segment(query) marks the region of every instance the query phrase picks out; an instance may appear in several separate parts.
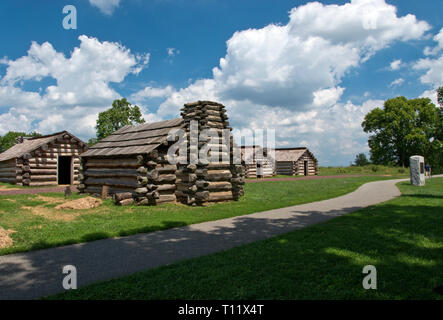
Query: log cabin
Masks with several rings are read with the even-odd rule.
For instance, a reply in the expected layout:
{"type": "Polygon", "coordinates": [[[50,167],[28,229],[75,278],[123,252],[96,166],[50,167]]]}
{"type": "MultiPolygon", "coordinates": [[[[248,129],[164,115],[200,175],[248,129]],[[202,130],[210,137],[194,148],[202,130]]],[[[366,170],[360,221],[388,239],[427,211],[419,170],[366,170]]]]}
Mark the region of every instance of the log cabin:
{"type": "Polygon", "coordinates": [[[87,146],[83,141],[66,131],[62,131],[54,134],[31,138],[23,137],[17,137],[15,145],[0,154],[0,182],[5,182],[17,185],[30,186],[53,185],[61,184],[66,185],[78,184],[79,155],[83,152],[87,150],[87,146]]]}
{"type": "Polygon", "coordinates": [[[185,104],[181,111],[181,118],[151,123],[147,123],[131,126],[125,126],[100,141],[80,156],[80,183],[78,189],[82,192],[93,194],[100,194],[105,186],[108,194],[112,195],[116,204],[125,205],[133,203],[137,205],[153,205],[170,202],[178,202],[190,205],[201,205],[208,202],[212,202],[236,200],[243,195],[244,171],[241,161],[234,161],[234,143],[225,108],[222,104],[210,101],[198,101],[185,104]],[[216,131],[217,151],[211,148],[209,153],[217,155],[217,161],[189,163],[191,150],[200,152],[209,142],[209,138],[199,137],[195,141],[190,132],[195,125],[200,133],[204,128],[216,131]],[[186,159],[185,163],[171,161],[170,147],[178,143],[177,139],[170,139],[170,134],[179,130],[184,133],[186,139],[180,143],[185,149],[186,159]],[[222,134],[227,128],[229,143],[225,145],[222,134]]]}
{"type": "Polygon", "coordinates": [[[265,149],[260,146],[257,145],[253,146],[241,146],[241,150],[242,162],[245,168],[245,178],[259,178],[270,177],[275,174],[274,163],[274,159],[268,159],[267,154],[265,149]]]}
{"type": "Polygon", "coordinates": [[[318,175],[318,161],[314,156],[307,148],[303,147],[297,148],[275,148],[275,169],[277,175],[302,175],[306,176],[311,175],[318,175]]]}

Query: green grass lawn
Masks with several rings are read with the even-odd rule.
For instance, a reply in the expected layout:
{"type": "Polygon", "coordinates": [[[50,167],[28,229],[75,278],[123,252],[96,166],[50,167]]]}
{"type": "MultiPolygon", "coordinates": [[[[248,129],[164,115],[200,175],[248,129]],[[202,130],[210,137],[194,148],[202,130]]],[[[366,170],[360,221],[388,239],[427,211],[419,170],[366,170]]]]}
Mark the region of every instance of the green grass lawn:
{"type": "MultiPolygon", "coordinates": [[[[242,215],[255,212],[322,200],[339,196],[350,192],[367,182],[387,178],[379,177],[348,178],[318,180],[267,182],[245,184],[245,196],[236,202],[227,202],[214,204],[204,207],[193,207],[177,204],[166,204],[153,207],[141,207],[133,206],[125,207],[115,206],[111,200],[106,200],[102,206],[84,211],[74,210],[65,211],[55,210],[56,204],[46,202],[36,195],[17,195],[0,196],[0,227],[17,231],[9,235],[13,240],[14,245],[8,248],[0,249],[0,255],[23,251],[39,249],[95,240],[99,239],[145,232],[149,232],[196,223],[242,215]],[[67,221],[53,218],[69,218],[73,218],[67,221]],[[33,211],[38,209],[38,215],[33,211]],[[71,215],[82,214],[75,217],[71,215]]],[[[63,199],[63,194],[45,194],[44,196],[63,199]]],[[[84,196],[71,195],[72,200],[84,196]]]]}
{"type": "MultiPolygon", "coordinates": [[[[375,165],[369,165],[365,166],[359,166],[337,167],[319,167],[318,176],[333,176],[340,175],[338,176],[355,175],[374,175],[385,176],[389,175],[397,177],[409,177],[409,168],[395,167],[391,166],[375,165]]],[[[302,176],[275,175],[277,176],[265,177],[265,179],[270,178],[301,178],[305,176],[302,176]]],[[[247,178],[247,180],[255,180],[258,178],[247,178]]]]}
{"type": "Polygon", "coordinates": [[[37,186],[24,186],[12,184],[10,183],[0,182],[0,190],[3,189],[36,189],[41,188],[54,187],[58,185],[54,184],[56,185],[37,186]]]}
{"type": "Polygon", "coordinates": [[[398,175],[409,176],[409,168],[396,167],[379,165],[369,165],[365,166],[360,166],[338,167],[319,167],[319,176],[338,175],[351,175],[349,174],[358,175],[398,175]]]}
{"type": "Polygon", "coordinates": [[[19,188],[21,186],[17,186],[9,183],[1,182],[0,183],[0,188],[3,189],[15,188],[19,188]]]}
{"type": "Polygon", "coordinates": [[[95,284],[52,297],[56,299],[443,299],[432,289],[443,284],[443,178],[427,181],[426,187],[413,187],[407,182],[398,184],[403,195],[399,198],[312,226],[283,235],[225,251],[142,272],[123,278],[95,284]],[[362,270],[365,265],[373,265],[377,267],[378,290],[363,290],[362,285],[363,276],[362,270]]]}

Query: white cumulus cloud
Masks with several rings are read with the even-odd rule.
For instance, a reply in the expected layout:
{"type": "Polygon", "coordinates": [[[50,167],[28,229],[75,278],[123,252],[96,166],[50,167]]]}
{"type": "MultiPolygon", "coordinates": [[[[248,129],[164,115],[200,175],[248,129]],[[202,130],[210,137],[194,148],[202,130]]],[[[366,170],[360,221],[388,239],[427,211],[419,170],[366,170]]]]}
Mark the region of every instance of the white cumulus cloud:
{"type": "Polygon", "coordinates": [[[400,69],[402,64],[402,61],[403,60],[400,59],[392,61],[390,65],[390,69],[393,71],[399,70],[400,69]]]}
{"type": "Polygon", "coordinates": [[[90,4],[93,6],[97,7],[103,14],[108,15],[112,15],[115,9],[119,6],[120,0],[89,0],[90,4]]]}
{"type": "Polygon", "coordinates": [[[433,103],[437,105],[437,96],[436,89],[441,86],[443,86],[443,27],[438,34],[434,37],[434,41],[437,42],[436,46],[433,48],[426,47],[425,51],[425,55],[431,56],[432,55],[437,57],[427,57],[423,59],[418,60],[413,66],[414,70],[425,71],[425,72],[420,78],[421,83],[427,85],[431,88],[425,91],[422,95],[422,97],[426,97],[431,99],[433,103]]]}
{"type": "Polygon", "coordinates": [[[430,27],[426,22],[417,20],[414,15],[398,16],[395,6],[389,5],[383,0],[354,0],[344,5],[324,5],[318,2],[309,3],[291,10],[288,23],[284,25],[271,24],[259,29],[251,29],[235,32],[227,42],[227,52],[213,72],[213,78],[198,80],[186,87],[173,92],[160,106],[157,113],[162,118],[178,117],[180,108],[185,102],[207,99],[223,102],[228,108],[231,123],[239,130],[250,128],[275,128],[277,132],[277,143],[282,146],[295,146],[308,142],[321,159],[332,159],[335,164],[348,164],[355,153],[367,151],[367,137],[360,127],[363,117],[373,107],[382,105],[382,101],[371,100],[361,105],[339,102],[345,89],[341,84],[342,80],[353,68],[357,68],[378,51],[389,46],[396,41],[406,41],[423,38],[430,27]]]}
{"type": "Polygon", "coordinates": [[[403,84],[405,80],[403,78],[400,78],[396,79],[392,82],[391,83],[389,86],[392,87],[399,86],[403,84]]]}
{"type": "Polygon", "coordinates": [[[83,35],[79,37],[80,45],[72,50],[71,56],[67,57],[61,52],[57,52],[49,42],[41,44],[33,42],[26,55],[14,60],[3,59],[2,63],[6,65],[6,72],[0,80],[0,107],[10,109],[1,115],[3,124],[0,128],[0,134],[19,128],[14,125],[18,122],[26,124],[27,130],[36,129],[44,133],[67,129],[72,131],[82,137],[86,137],[94,135],[95,118],[97,113],[110,106],[113,100],[121,96],[110,87],[110,83],[121,83],[128,74],[137,74],[145,67],[149,60],[149,54],[133,55],[130,50],[119,44],[105,41],[101,42],[95,38],[83,35]],[[22,90],[21,83],[28,81],[40,81],[45,78],[55,79],[55,83],[38,92],[22,90]],[[19,115],[16,110],[21,110],[19,115]]]}
{"type": "Polygon", "coordinates": [[[165,49],[167,50],[168,57],[172,57],[180,53],[180,51],[175,48],[171,48],[173,47],[165,49]]]}
{"type": "Polygon", "coordinates": [[[436,42],[437,42],[437,44],[434,48],[428,47],[427,46],[424,50],[424,54],[428,56],[432,55],[436,55],[441,51],[443,50],[443,27],[438,34],[434,36],[433,40],[436,42]]]}
{"type": "Polygon", "coordinates": [[[135,93],[130,96],[130,100],[133,101],[137,102],[141,102],[145,100],[149,100],[151,98],[156,98],[169,97],[175,90],[172,86],[168,85],[168,86],[161,88],[148,86],[141,90],[135,93]]]}
{"type": "Polygon", "coordinates": [[[414,64],[414,69],[419,70],[423,70],[427,72],[420,77],[420,81],[433,89],[427,90],[423,93],[423,97],[429,97],[437,105],[436,89],[441,86],[443,86],[443,53],[439,58],[433,59],[428,58],[424,59],[421,59],[414,64]]]}
{"type": "Polygon", "coordinates": [[[338,87],[337,88],[333,88],[321,90],[319,90],[313,93],[314,96],[313,105],[317,107],[329,107],[337,103],[340,99],[344,91],[344,88],[338,87]]]}
{"type": "MultiPolygon", "coordinates": [[[[373,108],[382,105],[383,101],[373,100],[357,105],[351,101],[341,102],[342,96],[346,89],[342,82],[347,74],[361,65],[379,51],[398,41],[421,40],[430,27],[426,22],[420,21],[413,15],[398,16],[395,6],[388,4],[383,0],[353,0],[343,5],[325,5],[318,2],[312,2],[292,9],[289,14],[289,23],[282,25],[272,24],[259,28],[235,32],[227,42],[226,54],[214,68],[212,77],[195,81],[184,88],[160,87],[149,86],[133,94],[131,98],[142,102],[155,98],[164,98],[156,113],[145,115],[148,120],[166,119],[179,116],[179,110],[185,102],[197,100],[213,100],[225,103],[232,126],[240,130],[270,128],[276,128],[278,146],[295,146],[306,144],[315,152],[321,163],[348,164],[357,153],[368,151],[367,136],[360,127],[365,114],[373,108]]],[[[23,108],[20,115],[16,113],[20,106],[12,103],[6,116],[16,121],[19,116],[26,116],[22,123],[33,123],[37,119],[41,129],[50,130],[74,125],[93,132],[94,116],[118,94],[109,86],[109,82],[121,82],[128,74],[139,72],[147,59],[137,58],[125,48],[115,43],[100,42],[96,39],[84,37],[68,59],[49,45],[37,45],[24,57],[8,62],[8,68],[0,87],[0,107],[3,102],[2,89],[11,91],[23,104],[36,98],[31,105],[23,108]],[[46,76],[57,80],[57,85],[48,87],[42,94],[20,90],[19,82],[30,80],[38,81],[46,76]],[[38,118],[31,113],[35,110],[41,113],[38,118]],[[46,115],[41,111],[48,107],[46,115]],[[61,110],[62,106],[70,106],[66,109],[61,110]]],[[[428,71],[421,81],[434,81],[435,60],[431,64],[424,60],[415,67],[428,71]]]]}

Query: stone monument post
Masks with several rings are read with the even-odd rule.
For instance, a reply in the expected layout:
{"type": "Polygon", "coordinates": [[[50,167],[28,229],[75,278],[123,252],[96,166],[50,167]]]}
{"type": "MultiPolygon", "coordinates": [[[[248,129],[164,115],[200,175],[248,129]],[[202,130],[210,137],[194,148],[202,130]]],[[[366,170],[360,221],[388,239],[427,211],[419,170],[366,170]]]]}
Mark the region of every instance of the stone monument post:
{"type": "Polygon", "coordinates": [[[424,158],[421,156],[415,155],[417,156],[414,156],[410,157],[410,176],[411,184],[417,186],[424,186],[425,184],[425,175],[424,158]]]}

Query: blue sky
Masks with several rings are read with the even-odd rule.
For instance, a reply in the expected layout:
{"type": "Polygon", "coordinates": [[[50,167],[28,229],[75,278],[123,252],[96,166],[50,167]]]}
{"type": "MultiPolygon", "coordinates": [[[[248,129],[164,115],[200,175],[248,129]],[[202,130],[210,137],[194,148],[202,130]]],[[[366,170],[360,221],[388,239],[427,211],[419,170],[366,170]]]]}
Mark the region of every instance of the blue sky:
{"type": "Polygon", "coordinates": [[[94,135],[94,126],[97,113],[109,107],[114,98],[124,97],[141,106],[146,120],[154,121],[176,117],[182,104],[196,99],[213,99],[226,104],[233,127],[238,130],[275,128],[278,146],[309,146],[317,156],[321,165],[348,165],[358,152],[368,152],[367,135],[362,132],[360,124],[365,114],[373,108],[382,105],[384,100],[400,95],[410,98],[425,96],[435,100],[434,89],[443,83],[443,44],[442,1],[382,0],[324,1],[315,4],[309,1],[153,0],[80,0],[76,1],[1,1],[0,9],[0,135],[12,130],[51,132],[66,129],[86,140],[94,135]],[[62,8],[69,3],[77,8],[77,30],[64,30],[62,8]]]}

